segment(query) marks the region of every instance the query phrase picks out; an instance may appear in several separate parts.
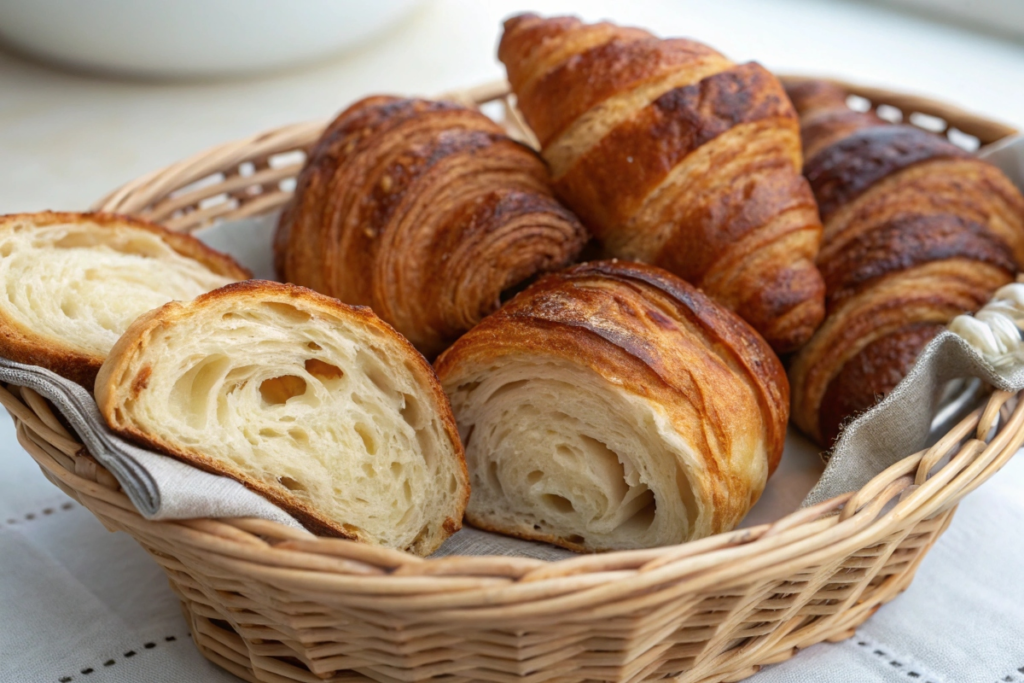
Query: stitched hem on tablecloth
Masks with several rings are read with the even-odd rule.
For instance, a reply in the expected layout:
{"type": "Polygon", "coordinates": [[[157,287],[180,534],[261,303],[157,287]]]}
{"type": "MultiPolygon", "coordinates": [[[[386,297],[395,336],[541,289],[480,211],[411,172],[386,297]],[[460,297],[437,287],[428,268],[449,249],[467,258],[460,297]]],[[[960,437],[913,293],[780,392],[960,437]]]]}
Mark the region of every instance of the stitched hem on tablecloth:
{"type": "MultiPolygon", "coordinates": [[[[155,649],[160,643],[174,644],[179,640],[179,636],[175,635],[169,635],[164,637],[161,641],[158,639],[145,642],[141,647],[129,650],[125,652],[119,657],[113,657],[106,660],[99,664],[81,667],[76,674],[63,675],[57,678],[57,683],[70,683],[73,681],[84,681],[92,674],[97,672],[114,666],[121,661],[127,661],[133,658],[142,651],[155,649]]],[[[191,633],[186,633],[185,638],[190,637],[191,633]]]]}
{"type": "Polygon", "coordinates": [[[877,659],[885,662],[896,671],[908,680],[920,683],[945,683],[945,678],[930,670],[912,657],[894,652],[892,648],[873,640],[857,632],[850,641],[877,659]]]}

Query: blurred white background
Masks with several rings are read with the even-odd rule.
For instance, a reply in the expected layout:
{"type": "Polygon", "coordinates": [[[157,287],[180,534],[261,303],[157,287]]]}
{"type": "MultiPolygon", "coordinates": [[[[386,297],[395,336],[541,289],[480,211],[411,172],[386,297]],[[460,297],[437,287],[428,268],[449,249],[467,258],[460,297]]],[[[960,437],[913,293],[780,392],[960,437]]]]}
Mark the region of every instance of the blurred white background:
{"type": "MultiPolygon", "coordinates": [[[[1024,43],[924,18],[920,13],[891,11],[887,3],[846,0],[633,0],[629,2],[554,0],[487,0],[429,0],[382,35],[333,61],[245,80],[164,83],[112,79],[59,71],[10,54],[0,55],[0,212],[84,208],[113,188],[137,176],[218,143],[294,121],[327,118],[359,96],[381,92],[429,95],[503,76],[494,54],[503,18],[519,11],[578,14],[589,20],[605,18],[646,27],[662,35],[684,35],[709,43],[735,60],[757,60],[780,72],[829,75],[931,95],[1024,128],[1024,43]]],[[[226,21],[216,27],[226,42],[237,25],[226,21]]],[[[1006,7],[1021,7],[1024,2],[1009,0],[1006,7]]],[[[905,0],[912,2],[956,2],[952,0],[905,0]]]]}

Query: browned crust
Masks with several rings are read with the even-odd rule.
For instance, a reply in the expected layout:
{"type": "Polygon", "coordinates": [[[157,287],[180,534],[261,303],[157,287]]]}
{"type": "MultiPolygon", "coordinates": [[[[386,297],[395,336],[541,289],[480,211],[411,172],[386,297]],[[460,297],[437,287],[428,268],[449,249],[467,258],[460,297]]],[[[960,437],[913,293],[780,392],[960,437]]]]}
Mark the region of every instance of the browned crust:
{"type": "Polygon", "coordinates": [[[299,179],[297,193],[281,219],[275,241],[275,260],[281,277],[354,304],[367,305],[411,340],[424,353],[434,356],[499,305],[501,293],[540,273],[552,271],[571,263],[588,237],[577,218],[557,202],[549,187],[546,168],[535,152],[509,138],[498,125],[480,113],[452,103],[377,97],[358,102],[337,117],[314,148],[299,179]]]}
{"type": "Polygon", "coordinates": [[[817,261],[827,287],[828,317],[813,339],[794,357],[791,366],[794,423],[827,447],[846,420],[870,407],[878,397],[887,394],[909,370],[921,349],[936,331],[956,315],[982,307],[997,287],[1009,282],[1024,256],[1024,198],[997,169],[934,135],[912,127],[890,125],[873,114],[852,112],[846,105],[846,93],[833,84],[806,81],[788,90],[801,116],[803,141],[811,159],[804,165],[825,219],[825,240],[817,261]]]}
{"type": "MultiPolygon", "coordinates": [[[[11,223],[24,221],[40,227],[63,223],[90,223],[101,229],[108,227],[127,226],[155,234],[181,255],[194,259],[218,275],[240,279],[250,279],[251,273],[228,255],[212,249],[191,236],[172,232],[158,225],[138,218],[110,213],[94,212],[79,213],[44,211],[36,213],[23,213],[0,216],[0,231],[6,230],[11,223]]],[[[57,344],[49,337],[41,337],[0,312],[0,356],[22,363],[44,367],[91,390],[104,358],[83,353],[69,346],[57,344]]]]}
{"type": "Polygon", "coordinates": [[[913,214],[891,220],[857,236],[830,258],[821,260],[818,264],[827,286],[829,307],[833,307],[867,287],[882,277],[926,263],[954,258],[965,258],[1002,268],[1010,278],[1016,268],[1006,244],[989,232],[985,226],[952,214],[939,213],[927,215],[913,214]]]}
{"type": "MultiPolygon", "coordinates": [[[[611,131],[576,162],[570,170],[555,182],[555,190],[572,206],[582,207],[577,210],[599,237],[629,221],[639,202],[664,182],[669,173],[694,151],[737,125],[768,119],[788,120],[795,127],[798,119],[776,78],[757,63],[747,63],[708,77],[693,85],[670,90],[611,131]]],[[[721,246],[702,244],[713,235],[701,234],[696,247],[717,253],[721,246]]],[[[724,242],[732,241],[737,235],[718,238],[724,242]]],[[[805,192],[805,201],[812,201],[810,194],[805,192]]],[[[799,179],[798,173],[791,173],[792,178],[799,179]]]]}
{"type": "MultiPolygon", "coordinates": [[[[198,449],[173,443],[141,431],[125,417],[119,407],[121,394],[126,386],[131,387],[135,378],[125,376],[133,359],[143,353],[149,342],[150,334],[157,329],[186,323],[194,316],[221,303],[236,303],[241,307],[252,301],[279,300],[309,310],[318,311],[376,329],[395,344],[402,357],[393,360],[417,372],[430,394],[459,463],[464,495],[457,508],[464,510],[469,498],[468,474],[463,450],[449,402],[431,367],[409,342],[367,308],[348,305],[303,287],[259,280],[248,280],[214,290],[186,303],[172,302],[139,318],[117,342],[96,380],[96,398],[100,411],[114,432],[152,449],[169,455],[206,471],[231,478],[263,496],[289,513],[314,534],[368,541],[346,530],[343,525],[325,517],[314,508],[267,486],[227,463],[214,460],[198,449]]],[[[461,528],[461,518],[443,521],[442,530],[449,535],[461,528]]],[[[437,540],[431,550],[440,545],[445,536],[437,540]]]]}
{"type": "Polygon", "coordinates": [[[805,163],[804,172],[818,201],[822,220],[826,222],[838,208],[850,202],[880,180],[903,169],[928,160],[944,158],[972,158],[970,154],[935,135],[909,125],[889,125],[861,128],[823,149],[805,163]]]}
{"type": "MultiPolygon", "coordinates": [[[[737,505],[750,503],[749,481],[729,470],[725,458],[735,435],[758,429],[766,445],[769,473],[777,466],[783,449],[789,404],[789,385],[780,362],[762,338],[742,320],[682,280],[655,266],[617,261],[585,263],[540,279],[480,324],[439,357],[435,365],[442,382],[460,371],[503,355],[527,352],[556,357],[588,368],[627,391],[663,406],[704,457],[712,481],[706,482],[717,529],[723,530],[743,516],[737,505]]],[[[570,542],[520,529],[504,529],[500,531],[578,549],[570,542]]],[[[475,526],[488,527],[482,519],[470,519],[475,526]]]]}
{"type": "Polygon", "coordinates": [[[820,425],[823,443],[829,445],[833,443],[845,421],[871,408],[875,402],[889,393],[910,370],[921,351],[944,326],[933,323],[916,323],[874,341],[847,362],[829,384],[822,400],[820,412],[820,425]]]}
{"type": "Polygon", "coordinates": [[[527,119],[543,146],[549,143],[581,115],[612,96],[673,71],[679,67],[718,53],[705,45],[686,39],[663,40],[652,37],[642,40],[626,40],[616,39],[588,50],[559,65],[542,77],[531,91],[523,93],[520,103],[524,112],[531,112],[527,119]],[[560,97],[563,103],[560,107],[537,106],[560,97]]]}
{"type": "Polygon", "coordinates": [[[659,38],[606,24],[587,25],[573,18],[526,15],[507,21],[499,50],[521,110],[549,154],[557,147],[555,191],[604,244],[607,255],[659,264],[702,288],[751,323],[779,353],[795,350],[808,339],[824,316],[824,287],[813,265],[821,229],[813,197],[801,175],[797,116],[779,80],[756,63],[733,66],[712,48],[688,40],[659,38]],[[709,177],[669,188],[671,174],[693,156],[694,168],[710,163],[709,177]],[[740,196],[713,172],[724,164],[738,167],[749,196],[740,196]],[[685,85],[669,90],[650,102],[643,97],[629,98],[651,83],[670,83],[674,74],[685,85]],[[605,112],[599,105],[615,97],[617,110],[605,112]],[[694,65],[716,59],[705,71],[694,71],[694,65]],[[713,72],[695,83],[679,76],[693,72],[694,78],[713,72]],[[558,136],[572,128],[571,144],[558,136]],[[755,138],[762,149],[747,151],[755,138]]]}

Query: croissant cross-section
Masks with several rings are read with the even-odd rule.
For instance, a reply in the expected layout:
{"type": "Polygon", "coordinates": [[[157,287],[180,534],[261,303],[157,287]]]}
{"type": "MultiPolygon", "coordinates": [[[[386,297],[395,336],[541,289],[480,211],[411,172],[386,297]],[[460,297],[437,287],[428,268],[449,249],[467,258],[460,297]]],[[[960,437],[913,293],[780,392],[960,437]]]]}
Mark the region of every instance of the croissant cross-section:
{"type": "Polygon", "coordinates": [[[467,512],[467,521],[482,528],[586,551],[650,547],[684,542],[733,528],[754,504],[781,455],[788,412],[788,387],[782,367],[767,344],[744,322],[678,278],[649,265],[595,261],[541,279],[463,337],[436,362],[439,376],[451,400],[466,451],[473,492],[467,512]]]}
{"type": "Polygon", "coordinates": [[[112,346],[137,316],[172,300],[186,300],[251,275],[226,255],[210,249],[191,236],[176,234],[148,222],[119,215],[43,212],[0,216],[0,355],[21,362],[42,366],[91,389],[98,369],[112,346]]]}
{"type": "Polygon", "coordinates": [[[252,280],[218,290],[187,304],[170,304],[138,320],[120,340],[97,378],[96,396],[102,412],[115,431],[209,471],[232,477],[278,504],[313,531],[428,554],[460,526],[468,492],[465,464],[449,405],[429,365],[410,344],[368,310],[351,307],[303,288],[252,280]]]}

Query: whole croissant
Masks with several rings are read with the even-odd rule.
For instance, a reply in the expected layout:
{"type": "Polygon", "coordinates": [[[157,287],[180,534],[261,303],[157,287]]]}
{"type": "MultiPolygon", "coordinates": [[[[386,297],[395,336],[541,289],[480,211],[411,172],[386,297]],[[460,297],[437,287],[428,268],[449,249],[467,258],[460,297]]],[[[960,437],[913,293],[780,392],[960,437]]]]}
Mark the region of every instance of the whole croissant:
{"type": "Polygon", "coordinates": [[[909,125],[891,125],[873,114],[849,109],[843,89],[825,82],[809,81],[792,85],[789,92],[802,118],[802,132],[807,160],[804,170],[818,201],[824,226],[824,242],[817,262],[827,286],[827,316],[824,324],[794,359],[790,370],[794,422],[825,447],[835,439],[845,419],[869,408],[903,378],[926,343],[956,315],[982,307],[997,288],[1008,282],[1024,261],[1024,197],[999,170],[938,136],[909,125]]]}
{"type": "Polygon", "coordinates": [[[781,457],[788,415],[788,385],[781,363],[761,337],[735,315],[671,273],[646,264],[606,261],[582,264],[540,279],[456,342],[436,362],[437,373],[451,401],[465,449],[472,487],[466,519],[482,528],[586,551],[649,547],[679,543],[732,529],[755,503],[781,457]]]}
{"type": "Polygon", "coordinates": [[[572,261],[588,238],[577,218],[553,198],[544,164],[533,151],[507,137],[501,128],[481,113],[453,103],[378,96],[361,100],[340,114],[314,147],[299,178],[295,196],[281,217],[275,244],[276,267],[282,279],[311,288],[351,304],[367,305],[431,357],[499,306],[502,293],[541,273],[563,267],[572,261]]]}
{"type": "Polygon", "coordinates": [[[581,217],[611,256],[657,264],[693,283],[748,321],[779,352],[794,350],[808,339],[823,317],[824,285],[813,263],[822,234],[813,196],[800,173],[802,162],[798,119],[778,80],[757,63],[737,65],[704,44],[684,39],[659,39],[646,31],[604,23],[588,25],[570,17],[544,19],[527,13],[507,20],[499,51],[522,113],[540,141],[559,197],[581,217]]]}

